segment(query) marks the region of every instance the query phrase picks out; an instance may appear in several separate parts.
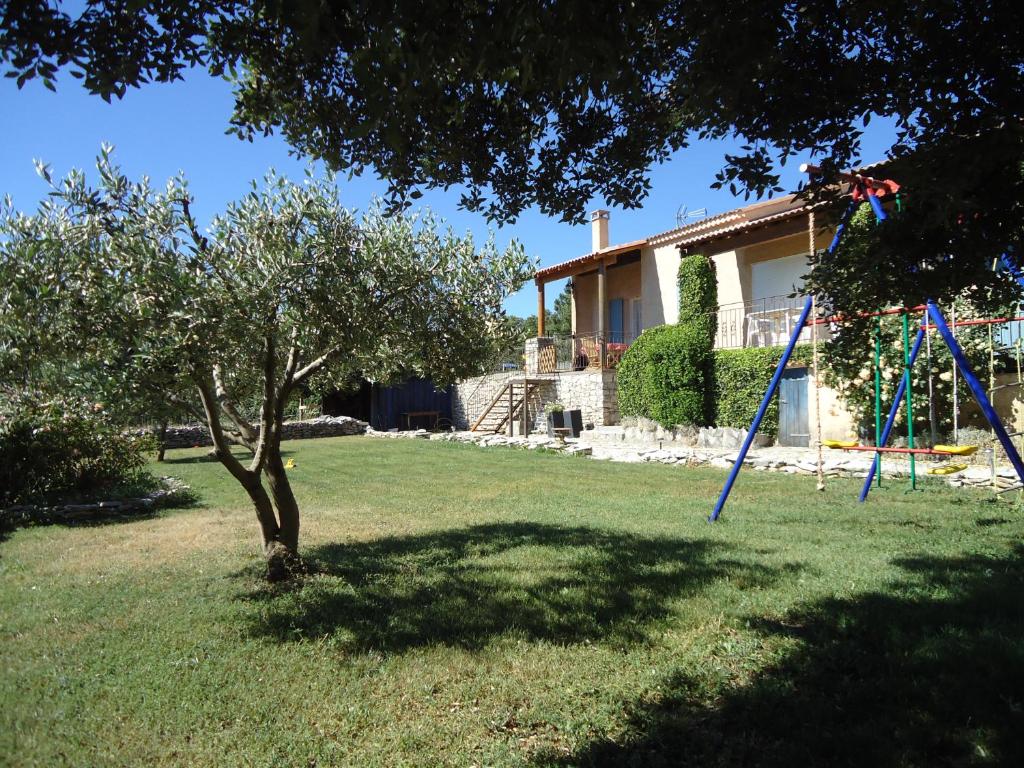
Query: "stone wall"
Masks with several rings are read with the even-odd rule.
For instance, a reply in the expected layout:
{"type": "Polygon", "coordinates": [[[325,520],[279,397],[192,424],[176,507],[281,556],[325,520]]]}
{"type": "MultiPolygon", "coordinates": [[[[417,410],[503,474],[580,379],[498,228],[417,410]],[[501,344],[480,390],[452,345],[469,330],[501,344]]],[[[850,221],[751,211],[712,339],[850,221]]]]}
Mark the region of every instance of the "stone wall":
{"type": "MultiPolygon", "coordinates": [[[[530,375],[530,380],[538,382],[528,403],[528,415],[532,432],[546,429],[545,404],[556,402],[560,403],[567,409],[581,409],[583,423],[598,426],[616,424],[619,418],[615,371],[584,370],[551,375],[530,375]]],[[[458,383],[453,387],[452,410],[454,427],[460,430],[468,429],[480,417],[484,410],[512,379],[520,379],[525,375],[518,371],[471,378],[458,383]]],[[[513,430],[520,431],[519,419],[513,430]]]]}
{"type": "MultiPolygon", "coordinates": [[[[282,428],[282,438],[286,440],[319,438],[361,434],[365,433],[368,425],[364,422],[345,416],[332,417],[328,416],[321,416],[309,420],[285,422],[282,428]]],[[[165,445],[168,449],[207,446],[213,445],[206,425],[169,426],[165,436],[165,445]]]]}
{"type": "Polygon", "coordinates": [[[581,409],[584,423],[596,426],[606,426],[618,424],[619,414],[617,399],[616,374],[615,370],[585,370],[562,374],[557,381],[555,398],[564,405],[566,409],[581,409]]]}
{"type": "Polygon", "coordinates": [[[495,397],[507,384],[513,378],[522,377],[522,371],[511,371],[484,375],[463,380],[455,384],[452,389],[452,420],[455,429],[468,429],[495,397]]]}
{"type": "Polygon", "coordinates": [[[45,504],[23,504],[0,509],[0,532],[27,525],[66,524],[81,522],[95,522],[148,514],[161,507],[189,503],[193,497],[191,488],[178,479],[171,477],[160,477],[159,487],[139,497],[127,498],[120,497],[96,502],[45,504]]]}

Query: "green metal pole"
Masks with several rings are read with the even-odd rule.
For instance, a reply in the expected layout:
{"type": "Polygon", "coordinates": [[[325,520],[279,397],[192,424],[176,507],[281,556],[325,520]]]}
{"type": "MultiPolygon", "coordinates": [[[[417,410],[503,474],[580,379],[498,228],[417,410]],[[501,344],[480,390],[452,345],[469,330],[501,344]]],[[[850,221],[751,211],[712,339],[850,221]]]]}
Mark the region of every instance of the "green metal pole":
{"type": "MultiPolygon", "coordinates": [[[[902,313],[902,327],[904,358],[904,370],[906,398],[907,419],[908,447],[914,449],[912,385],[910,358],[909,329],[908,313],[902,313]]],[[[910,458],[911,490],[916,490],[916,459],[915,454],[911,453],[910,458]]]]}
{"type": "MultiPolygon", "coordinates": [[[[879,316],[876,325],[874,359],[874,388],[875,402],[874,406],[876,434],[875,439],[875,446],[879,447],[882,429],[881,416],[881,372],[880,368],[881,354],[881,316],[879,316]]],[[[875,474],[878,487],[882,487],[881,453],[875,453],[875,474]]]]}

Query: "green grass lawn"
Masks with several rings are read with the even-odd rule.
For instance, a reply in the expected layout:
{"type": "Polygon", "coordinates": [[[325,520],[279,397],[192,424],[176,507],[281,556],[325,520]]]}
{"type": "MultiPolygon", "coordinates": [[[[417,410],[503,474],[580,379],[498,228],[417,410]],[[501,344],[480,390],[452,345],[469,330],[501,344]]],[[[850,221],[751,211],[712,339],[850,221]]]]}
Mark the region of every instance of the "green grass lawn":
{"type": "Polygon", "coordinates": [[[262,580],[255,519],[240,488],[200,450],[172,452],[158,471],[178,475],[197,489],[199,505],[132,522],[16,530],[0,547],[0,762],[6,765],[484,766],[833,765],[1023,765],[1024,759],[1024,529],[1021,510],[978,493],[953,493],[936,486],[910,495],[895,482],[858,506],[856,481],[834,481],[820,494],[811,478],[752,472],[743,474],[720,524],[704,522],[726,475],[715,470],[616,464],[521,451],[413,441],[341,438],[287,444],[303,516],[303,551],[314,572],[295,586],[270,588],[262,580]]]}

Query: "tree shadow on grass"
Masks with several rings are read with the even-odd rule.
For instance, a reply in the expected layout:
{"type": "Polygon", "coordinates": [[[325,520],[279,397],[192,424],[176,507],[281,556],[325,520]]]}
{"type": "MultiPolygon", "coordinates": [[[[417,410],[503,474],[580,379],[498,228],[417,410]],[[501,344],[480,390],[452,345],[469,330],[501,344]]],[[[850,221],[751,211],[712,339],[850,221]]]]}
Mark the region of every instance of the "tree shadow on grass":
{"type": "Polygon", "coordinates": [[[261,605],[252,622],[253,633],[281,640],[331,636],[350,648],[395,652],[436,643],[475,649],[506,633],[560,644],[612,638],[626,643],[644,639],[647,626],[670,613],[672,600],[698,591],[714,580],[728,577],[733,585],[764,586],[779,578],[782,570],[726,558],[726,545],[678,538],[651,538],[606,530],[527,523],[504,523],[307,549],[304,554],[316,574],[285,590],[262,586],[244,596],[261,605]]]}
{"type": "MultiPolygon", "coordinates": [[[[196,464],[205,463],[216,463],[220,460],[209,452],[197,455],[183,456],[175,456],[168,452],[162,462],[158,462],[157,467],[161,464],[172,465],[196,464]]],[[[238,458],[247,458],[252,455],[247,453],[244,449],[238,448],[232,451],[238,458]]],[[[286,458],[293,455],[296,452],[292,450],[282,450],[281,455],[286,458]]],[[[191,449],[169,449],[169,451],[189,450],[191,449]]]]}
{"type": "Polygon", "coordinates": [[[678,674],[664,682],[658,702],[635,704],[626,736],[592,742],[568,756],[538,755],[536,766],[803,766],[807,765],[920,766],[1024,765],[1024,547],[1009,557],[917,558],[899,561],[907,576],[887,594],[867,594],[853,600],[823,600],[778,622],[761,622],[757,629],[765,634],[798,639],[799,649],[745,684],[711,691],[703,681],[678,674]]]}

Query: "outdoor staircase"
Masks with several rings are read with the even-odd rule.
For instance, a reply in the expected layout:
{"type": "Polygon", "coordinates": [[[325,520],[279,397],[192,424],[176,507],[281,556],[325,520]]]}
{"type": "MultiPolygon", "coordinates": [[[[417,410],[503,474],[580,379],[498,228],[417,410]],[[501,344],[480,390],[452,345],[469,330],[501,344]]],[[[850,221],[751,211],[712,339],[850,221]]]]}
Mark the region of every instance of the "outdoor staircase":
{"type": "Polygon", "coordinates": [[[498,433],[507,430],[510,421],[521,417],[523,409],[528,402],[530,396],[544,380],[525,378],[518,378],[509,380],[482,412],[481,416],[472,424],[470,430],[474,432],[485,432],[498,433]]]}

